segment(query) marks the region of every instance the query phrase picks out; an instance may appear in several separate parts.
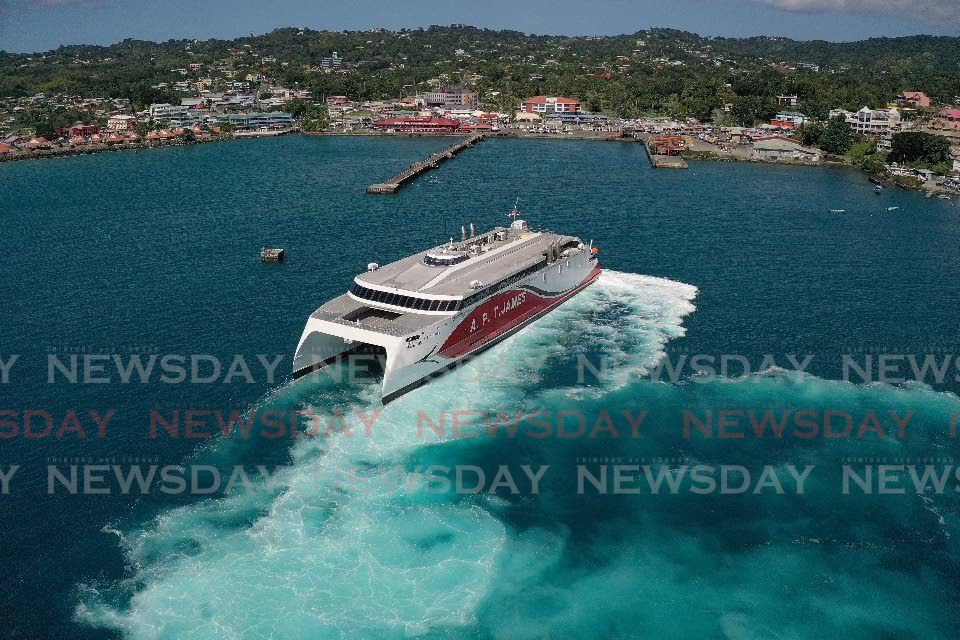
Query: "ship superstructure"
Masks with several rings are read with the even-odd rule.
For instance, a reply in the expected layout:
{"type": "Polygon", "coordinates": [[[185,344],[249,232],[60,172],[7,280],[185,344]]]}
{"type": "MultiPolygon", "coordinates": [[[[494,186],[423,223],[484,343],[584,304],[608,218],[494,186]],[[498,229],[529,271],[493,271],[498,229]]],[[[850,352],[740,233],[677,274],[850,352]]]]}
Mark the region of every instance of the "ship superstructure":
{"type": "Polygon", "coordinates": [[[357,276],[351,290],[319,307],[308,319],[294,357],[293,377],[300,377],[354,353],[376,353],[386,357],[383,372],[382,398],[385,404],[476,355],[544,315],[594,281],[601,272],[595,248],[575,237],[531,229],[515,209],[508,214],[515,219],[511,225],[477,235],[463,228],[461,238],[383,266],[371,262],[367,272],[357,276]]]}

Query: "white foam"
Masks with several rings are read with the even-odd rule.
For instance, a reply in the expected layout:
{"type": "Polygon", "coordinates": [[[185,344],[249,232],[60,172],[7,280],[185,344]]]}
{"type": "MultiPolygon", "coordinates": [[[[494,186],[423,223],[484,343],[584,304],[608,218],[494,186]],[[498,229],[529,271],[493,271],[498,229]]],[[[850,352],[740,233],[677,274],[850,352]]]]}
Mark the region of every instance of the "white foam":
{"type": "MultiPolygon", "coordinates": [[[[138,586],[126,610],[108,606],[97,589],[85,589],[75,617],[90,624],[118,629],[132,638],[332,637],[417,636],[436,628],[466,627],[476,622],[476,610],[496,579],[502,550],[509,544],[531,546],[517,541],[496,514],[504,505],[495,498],[457,501],[449,496],[430,495],[362,472],[403,463],[411,454],[445,444],[449,436],[412,428],[422,410],[508,405],[531,381],[521,373],[533,361],[564,357],[571,345],[606,353],[623,364],[624,370],[600,385],[600,390],[622,386],[631,372],[644,371],[662,358],[667,340],[683,335],[682,318],[694,310],[695,287],[663,279],[608,271],[592,286],[559,309],[459,370],[384,407],[369,437],[344,435],[297,441],[292,452],[293,463],[272,476],[277,492],[233,495],[169,510],[142,530],[130,532],[123,540],[138,586]],[[226,525],[249,517],[254,521],[246,526],[226,525]]],[[[350,405],[336,407],[342,412],[379,410],[376,387],[360,389],[350,405]]],[[[333,396],[320,387],[309,406],[321,414],[333,396]]],[[[554,539],[553,535],[527,531],[524,540],[554,539]]],[[[273,401],[303,390],[295,386],[279,390],[273,401]]]]}

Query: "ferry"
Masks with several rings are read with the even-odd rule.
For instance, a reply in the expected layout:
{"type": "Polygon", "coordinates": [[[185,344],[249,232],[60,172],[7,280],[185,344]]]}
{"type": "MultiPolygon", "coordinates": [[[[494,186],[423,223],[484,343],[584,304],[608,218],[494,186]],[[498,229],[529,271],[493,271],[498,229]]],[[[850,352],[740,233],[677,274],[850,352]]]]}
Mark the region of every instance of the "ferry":
{"type": "Polygon", "coordinates": [[[461,238],[382,266],[371,262],[366,272],[355,277],[351,290],[319,307],[308,319],[296,349],[292,376],[297,379],[356,354],[373,355],[383,368],[381,399],[385,404],[417,388],[475,356],[547,314],[594,282],[601,273],[597,248],[574,237],[531,228],[515,207],[509,214],[513,223],[478,235],[473,226],[461,228],[461,238]]]}

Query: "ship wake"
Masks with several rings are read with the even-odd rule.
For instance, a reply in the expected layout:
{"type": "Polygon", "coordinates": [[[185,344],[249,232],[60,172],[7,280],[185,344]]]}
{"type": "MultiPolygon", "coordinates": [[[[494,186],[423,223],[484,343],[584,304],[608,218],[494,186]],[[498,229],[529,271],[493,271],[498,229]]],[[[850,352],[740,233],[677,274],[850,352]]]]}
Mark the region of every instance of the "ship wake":
{"type": "MultiPolygon", "coordinates": [[[[376,416],[367,432],[355,428],[295,442],[285,463],[260,490],[199,501],[163,512],[150,522],[122,528],[121,542],[129,564],[129,578],[121,583],[83,585],[75,616],[80,621],[134,638],[600,638],[656,635],[660,637],[810,637],[886,628],[937,636],[937,619],[949,624],[957,612],[938,603],[918,604],[915,593],[948,587],[960,520],[956,498],[906,496],[885,504],[883,521],[871,519],[875,504],[847,496],[841,504],[818,486],[791,501],[782,496],[580,495],[574,476],[578,460],[680,458],[708,464],[825,463],[845,454],[902,455],[904,444],[885,440],[874,445],[771,441],[733,444],[680,438],[676,417],[682,409],[743,404],[890,409],[903,413],[906,404],[922,405],[921,419],[937,421],[960,409],[958,399],[926,390],[862,387],[803,376],[752,376],[736,383],[691,380],[675,385],[642,379],[663,358],[669,342],[684,335],[683,319],[694,311],[694,286],[633,274],[605,272],[598,282],[553,312],[453,373],[382,408],[375,386],[352,386],[317,377],[279,390],[264,402],[273,407],[376,416]],[[637,438],[560,437],[523,437],[528,427],[465,421],[460,430],[452,429],[454,414],[474,416],[489,412],[581,416],[589,425],[605,413],[650,411],[637,438]],[[522,491],[458,491],[454,472],[445,490],[435,491],[423,470],[467,468],[471,487],[507,468],[522,491]],[[915,572],[883,564],[883,551],[893,540],[908,541],[923,567],[915,572]],[[533,475],[548,466],[535,493],[523,466],[533,475]],[[865,596],[832,606],[852,592],[865,596]],[[834,523],[828,536],[820,528],[823,521],[834,523]]],[[[201,455],[225,460],[238,456],[235,443],[225,441],[201,455]]],[[[928,451],[953,446],[931,431],[921,436],[928,451]]]]}

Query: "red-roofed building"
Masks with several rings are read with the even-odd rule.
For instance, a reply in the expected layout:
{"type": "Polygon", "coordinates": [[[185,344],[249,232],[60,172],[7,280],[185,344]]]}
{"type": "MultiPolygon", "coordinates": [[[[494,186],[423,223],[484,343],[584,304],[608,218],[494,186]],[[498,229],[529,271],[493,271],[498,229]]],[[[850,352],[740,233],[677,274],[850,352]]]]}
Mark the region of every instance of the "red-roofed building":
{"type": "Polygon", "coordinates": [[[0,144],[0,156],[5,156],[13,152],[13,148],[9,146],[4,144],[0,144]]]}
{"type": "Polygon", "coordinates": [[[930,98],[925,93],[918,91],[906,91],[897,99],[897,103],[903,106],[906,105],[911,105],[918,108],[929,108],[931,104],[930,98]]]}
{"type": "Polygon", "coordinates": [[[31,150],[44,149],[49,149],[53,147],[52,143],[42,136],[38,136],[31,139],[27,144],[27,148],[31,150]]]}
{"type": "Polygon", "coordinates": [[[960,130],[960,109],[952,108],[944,108],[941,112],[938,118],[935,119],[933,123],[933,127],[936,128],[952,130],[960,130]]]}
{"type": "Polygon", "coordinates": [[[430,133],[443,133],[456,132],[461,126],[460,122],[452,119],[433,116],[429,117],[408,116],[379,119],[373,123],[374,127],[381,130],[391,130],[403,132],[430,133]]]}
{"type": "Polygon", "coordinates": [[[77,124],[69,128],[69,135],[73,137],[82,136],[88,136],[99,133],[100,127],[97,125],[81,125],[77,124]]]}
{"type": "Polygon", "coordinates": [[[583,113],[582,107],[579,101],[564,97],[540,96],[533,96],[525,100],[520,106],[520,110],[524,112],[541,114],[552,113],[583,113]]]}

